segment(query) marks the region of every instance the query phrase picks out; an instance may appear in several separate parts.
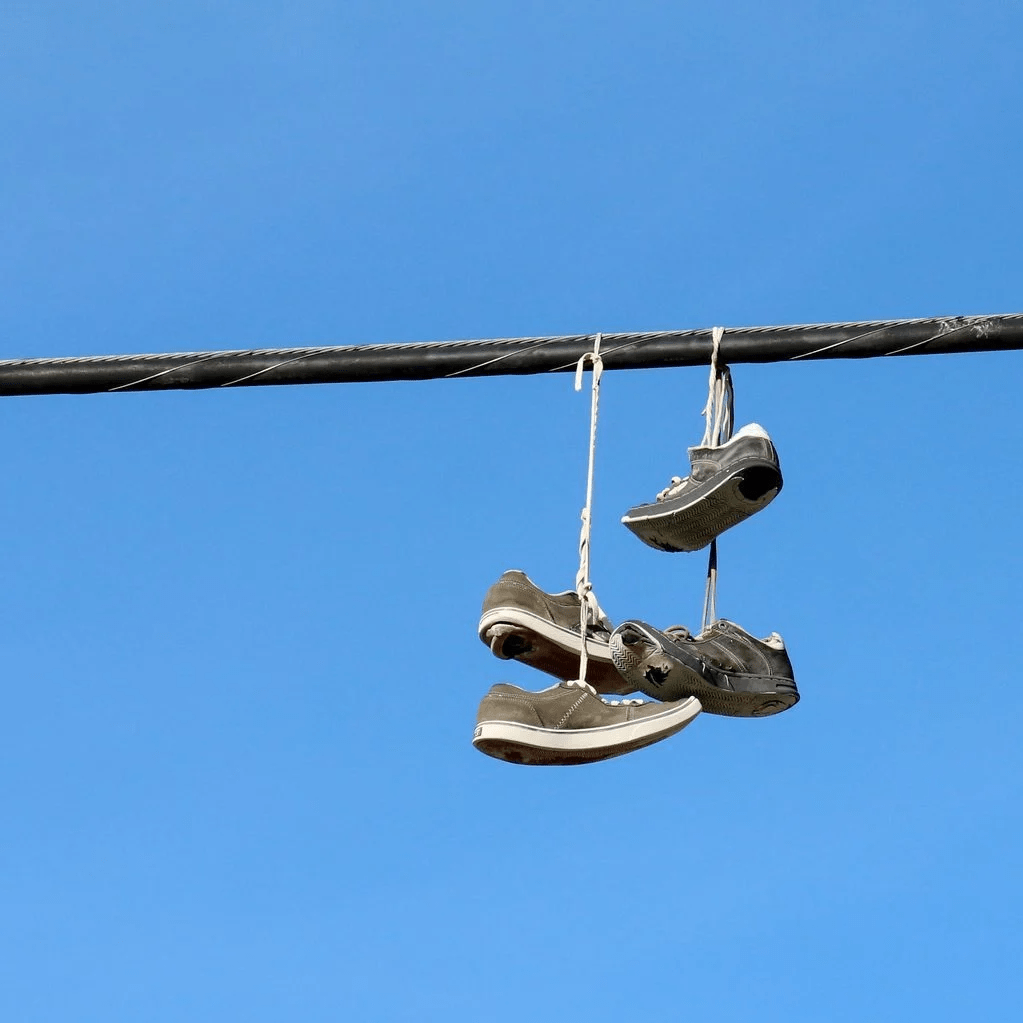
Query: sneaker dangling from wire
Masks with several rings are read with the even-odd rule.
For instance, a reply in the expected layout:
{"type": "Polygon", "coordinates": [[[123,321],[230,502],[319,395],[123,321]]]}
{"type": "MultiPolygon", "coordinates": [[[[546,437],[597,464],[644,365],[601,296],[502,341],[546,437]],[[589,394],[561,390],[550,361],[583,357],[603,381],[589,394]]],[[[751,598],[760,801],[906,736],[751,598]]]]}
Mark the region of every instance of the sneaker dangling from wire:
{"type": "Polygon", "coordinates": [[[775,714],[791,708],[799,699],[792,666],[782,638],[776,633],[758,640],[733,622],[718,618],[694,638],[685,627],[676,626],[662,632],[640,621],[624,621],[612,634],[610,648],[615,665],[625,678],[638,690],[657,699],[675,700],[696,696],[707,713],[737,717],[761,717],[775,714]]]}
{"type": "MultiPolygon", "coordinates": [[[[514,659],[563,680],[577,679],[579,675],[582,640],[580,625],[581,599],[575,591],[552,594],[545,593],[520,570],[509,570],[485,594],[478,630],[479,638],[501,659],[514,659]]],[[[613,626],[598,606],[596,615],[586,628],[587,680],[597,691],[607,694],[620,694],[632,691],[616,669],[610,655],[609,642],[613,626]]]]}
{"type": "Polygon", "coordinates": [[[480,704],[473,741],[477,749],[490,756],[512,763],[532,765],[570,765],[595,762],[626,754],[662,740],[680,731],[700,713],[701,705],[696,698],[688,698],[670,703],[651,703],[641,700],[605,701],[585,682],[572,679],[535,693],[504,683],[493,686],[480,704]]]}
{"type": "Polygon", "coordinates": [[[721,533],[766,507],[782,489],[783,481],[777,453],[768,433],[759,424],[753,423],[744,427],[721,446],[701,445],[689,448],[691,471],[685,479],[674,477],[669,487],[659,493],[654,502],[635,506],[620,521],[650,547],[669,552],[696,551],[706,546],[721,533]]]}

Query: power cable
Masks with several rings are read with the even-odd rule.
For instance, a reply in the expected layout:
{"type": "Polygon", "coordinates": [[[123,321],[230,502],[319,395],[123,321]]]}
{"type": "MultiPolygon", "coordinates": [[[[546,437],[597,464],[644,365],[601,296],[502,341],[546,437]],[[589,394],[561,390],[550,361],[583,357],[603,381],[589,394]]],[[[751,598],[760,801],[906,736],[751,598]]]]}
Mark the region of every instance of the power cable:
{"type": "MultiPolygon", "coordinates": [[[[141,391],[300,384],[388,381],[572,372],[592,344],[593,333],[578,335],[443,342],[409,343],[6,360],[0,361],[0,396],[141,391]]],[[[1011,314],[779,326],[727,328],[720,355],[727,364],[1023,350],[1023,314],[1011,314]]],[[[711,329],[603,334],[602,358],[606,371],[708,365],[712,348],[711,329]]]]}

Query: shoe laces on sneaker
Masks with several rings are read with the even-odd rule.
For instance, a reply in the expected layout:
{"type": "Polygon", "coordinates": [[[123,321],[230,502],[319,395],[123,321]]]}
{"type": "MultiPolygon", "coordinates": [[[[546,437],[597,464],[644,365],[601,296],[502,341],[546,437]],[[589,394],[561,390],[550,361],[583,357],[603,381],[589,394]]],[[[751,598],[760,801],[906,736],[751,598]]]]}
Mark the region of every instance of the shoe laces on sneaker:
{"type": "Polygon", "coordinates": [[[665,628],[664,633],[673,639],[682,641],[689,640],[693,638],[689,629],[682,625],[675,625],[665,628]]]}
{"type": "Polygon", "coordinates": [[[682,478],[677,476],[673,476],[669,485],[657,494],[657,500],[662,501],[667,499],[679,491],[688,481],[690,477],[682,478]]]}
{"type": "Polygon", "coordinates": [[[580,688],[585,690],[594,696],[599,696],[598,695],[594,687],[586,681],[578,679],[564,681],[562,685],[567,688],[580,688]]]}
{"type": "Polygon", "coordinates": [[[606,700],[599,695],[593,686],[582,680],[577,680],[565,681],[564,686],[570,688],[580,688],[584,689],[592,695],[601,700],[605,705],[614,707],[621,706],[640,706],[647,702],[640,699],[606,700]]]}
{"type": "Polygon", "coordinates": [[[589,606],[588,622],[588,631],[593,632],[598,631],[604,631],[609,634],[613,631],[614,627],[610,620],[599,604],[596,600],[595,594],[593,594],[594,599],[593,604],[589,606]]]}
{"type": "MultiPolygon", "coordinates": [[[[600,605],[591,586],[588,592],[590,599],[583,601],[576,590],[568,590],[554,594],[542,594],[550,601],[564,600],[565,598],[585,604],[587,616],[587,633],[594,633],[603,631],[609,634],[614,630],[614,626],[600,605]]],[[[579,626],[573,624],[571,628],[577,631],[579,626]]],[[[551,611],[549,602],[548,605],[549,613],[557,613],[551,611]]]]}
{"type": "Polygon", "coordinates": [[[717,618],[701,631],[697,637],[692,637],[684,626],[673,626],[665,630],[665,633],[681,639],[694,638],[698,640],[703,638],[713,631],[734,635],[739,633],[776,651],[785,651],[786,647],[782,637],[776,630],[765,637],[759,638],[749,633],[739,625],[726,619],[717,618]]]}

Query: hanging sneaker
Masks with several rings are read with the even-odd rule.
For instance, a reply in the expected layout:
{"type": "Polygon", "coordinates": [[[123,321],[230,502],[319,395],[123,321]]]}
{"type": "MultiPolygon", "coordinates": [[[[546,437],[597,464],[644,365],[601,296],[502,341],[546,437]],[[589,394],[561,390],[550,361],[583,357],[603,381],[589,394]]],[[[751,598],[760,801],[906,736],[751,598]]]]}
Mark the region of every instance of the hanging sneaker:
{"type": "Polygon", "coordinates": [[[625,622],[614,630],[611,641],[611,653],[618,670],[637,690],[661,700],[677,700],[690,696],[696,696],[708,713],[739,717],[760,717],[775,714],[792,707],[799,699],[791,664],[781,637],[776,632],[764,639],[757,639],[732,622],[720,618],[694,638],[684,627],[678,626],[662,632],[640,621],[625,622]]]}
{"type": "Polygon", "coordinates": [[[594,762],[625,754],[652,744],[677,733],[699,714],[701,707],[699,700],[691,698],[672,703],[648,703],[641,700],[607,701],[601,699],[590,684],[567,680],[535,694],[505,683],[494,685],[479,706],[473,743],[482,753],[512,763],[535,765],[568,765],[594,762]]]}
{"type": "Polygon", "coordinates": [[[777,453],[766,431],[756,423],[744,427],[727,442],[718,447],[697,446],[689,449],[691,472],[685,479],[674,477],[670,486],[658,494],[655,502],[634,507],[620,520],[645,543],[658,549],[671,552],[696,551],[708,545],[715,537],[768,505],[781,490],[783,483],[777,453]]]}
{"type": "MultiPolygon", "coordinates": [[[[520,570],[509,570],[485,594],[478,632],[481,640],[501,659],[515,659],[563,680],[578,679],[581,647],[580,628],[580,600],[574,590],[552,595],[542,591],[520,570]]],[[[599,619],[587,628],[587,681],[602,693],[625,693],[633,691],[619,674],[611,659],[608,645],[613,626],[601,611],[599,619]]]]}

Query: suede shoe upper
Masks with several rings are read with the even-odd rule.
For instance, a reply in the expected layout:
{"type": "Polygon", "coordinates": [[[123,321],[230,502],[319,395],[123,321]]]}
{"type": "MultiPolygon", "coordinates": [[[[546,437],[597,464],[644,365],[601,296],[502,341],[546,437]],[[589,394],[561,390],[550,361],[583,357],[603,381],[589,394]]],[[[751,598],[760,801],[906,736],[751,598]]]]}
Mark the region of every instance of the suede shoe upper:
{"type": "MultiPolygon", "coordinates": [[[[578,633],[580,620],[580,599],[573,590],[555,594],[547,594],[538,587],[520,570],[508,570],[488,590],[484,598],[482,609],[483,614],[500,607],[512,607],[527,611],[547,620],[561,628],[578,633]]],[[[601,611],[600,618],[588,626],[588,634],[606,643],[609,639],[613,626],[601,611]]]]}
{"type": "Polygon", "coordinates": [[[481,703],[477,715],[477,722],[500,720],[532,725],[546,729],[582,729],[597,728],[654,715],[663,711],[663,705],[639,700],[603,701],[590,686],[573,681],[563,682],[539,692],[531,692],[507,683],[499,683],[493,686],[481,703]]]}

